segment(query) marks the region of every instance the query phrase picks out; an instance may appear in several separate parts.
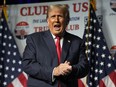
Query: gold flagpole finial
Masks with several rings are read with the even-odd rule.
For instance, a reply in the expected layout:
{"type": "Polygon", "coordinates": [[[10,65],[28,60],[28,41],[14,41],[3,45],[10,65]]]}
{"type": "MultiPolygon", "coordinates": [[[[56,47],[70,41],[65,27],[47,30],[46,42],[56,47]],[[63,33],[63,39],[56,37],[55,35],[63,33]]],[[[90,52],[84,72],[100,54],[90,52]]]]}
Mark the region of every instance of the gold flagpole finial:
{"type": "Polygon", "coordinates": [[[4,0],[4,5],[6,5],[6,0],[4,0]]]}
{"type": "Polygon", "coordinates": [[[96,0],[90,0],[90,2],[92,5],[95,11],[96,9],[96,0]]]}
{"type": "Polygon", "coordinates": [[[6,20],[8,20],[7,8],[6,1],[7,0],[4,0],[3,7],[3,9],[6,20]]]}

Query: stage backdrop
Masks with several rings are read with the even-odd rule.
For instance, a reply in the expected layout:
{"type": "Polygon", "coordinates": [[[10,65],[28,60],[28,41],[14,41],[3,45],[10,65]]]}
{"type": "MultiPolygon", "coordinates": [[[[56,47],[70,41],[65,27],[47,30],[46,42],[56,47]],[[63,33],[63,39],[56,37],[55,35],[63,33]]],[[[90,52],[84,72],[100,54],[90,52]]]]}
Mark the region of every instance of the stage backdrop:
{"type": "MultiPolygon", "coordinates": [[[[85,24],[87,21],[89,5],[89,1],[87,0],[74,0],[76,1],[70,0],[72,1],[66,1],[48,2],[40,3],[26,4],[12,5],[8,5],[8,23],[12,33],[13,33],[14,36],[19,48],[20,53],[22,54],[24,50],[26,43],[25,43],[27,35],[28,35],[35,32],[39,32],[43,31],[48,30],[48,26],[46,20],[47,6],[51,4],[66,4],[69,6],[70,14],[70,20],[69,25],[68,25],[66,30],[69,32],[74,34],[77,35],[82,38],[84,29],[85,28],[85,24]]],[[[113,47],[113,51],[114,53],[116,42],[115,38],[116,36],[116,21],[115,23],[116,17],[116,0],[107,0],[107,3],[106,0],[96,0],[97,2],[96,4],[97,8],[96,13],[98,17],[100,24],[103,25],[103,31],[107,41],[109,49],[111,49],[111,47],[113,47]]]]}

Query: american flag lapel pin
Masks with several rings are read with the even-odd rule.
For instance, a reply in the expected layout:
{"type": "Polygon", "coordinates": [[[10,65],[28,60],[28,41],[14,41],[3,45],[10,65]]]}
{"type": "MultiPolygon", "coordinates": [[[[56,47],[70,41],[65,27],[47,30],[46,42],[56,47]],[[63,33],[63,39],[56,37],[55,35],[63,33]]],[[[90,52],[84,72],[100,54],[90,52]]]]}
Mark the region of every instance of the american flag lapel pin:
{"type": "Polygon", "coordinates": [[[68,43],[70,43],[70,40],[68,40],[68,43]]]}

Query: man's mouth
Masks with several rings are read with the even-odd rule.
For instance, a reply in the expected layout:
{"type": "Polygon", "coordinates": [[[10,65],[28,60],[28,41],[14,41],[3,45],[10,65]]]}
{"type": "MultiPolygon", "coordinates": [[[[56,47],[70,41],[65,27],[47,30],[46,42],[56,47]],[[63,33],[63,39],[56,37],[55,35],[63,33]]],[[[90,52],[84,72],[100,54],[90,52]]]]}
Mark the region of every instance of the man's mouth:
{"type": "Polygon", "coordinates": [[[60,30],[60,26],[61,27],[58,23],[58,25],[54,25],[54,29],[56,30],[60,30]]]}

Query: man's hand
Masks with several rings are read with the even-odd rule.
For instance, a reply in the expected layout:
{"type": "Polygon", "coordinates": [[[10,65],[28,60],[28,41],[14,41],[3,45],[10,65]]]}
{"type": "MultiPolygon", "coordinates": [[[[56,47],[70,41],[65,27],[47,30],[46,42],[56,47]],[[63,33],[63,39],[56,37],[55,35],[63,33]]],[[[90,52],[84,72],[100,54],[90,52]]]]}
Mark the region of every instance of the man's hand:
{"type": "Polygon", "coordinates": [[[71,73],[72,69],[72,65],[71,67],[70,62],[64,61],[66,62],[62,63],[58,66],[54,68],[53,73],[54,76],[67,75],[70,73],[71,73]]]}

